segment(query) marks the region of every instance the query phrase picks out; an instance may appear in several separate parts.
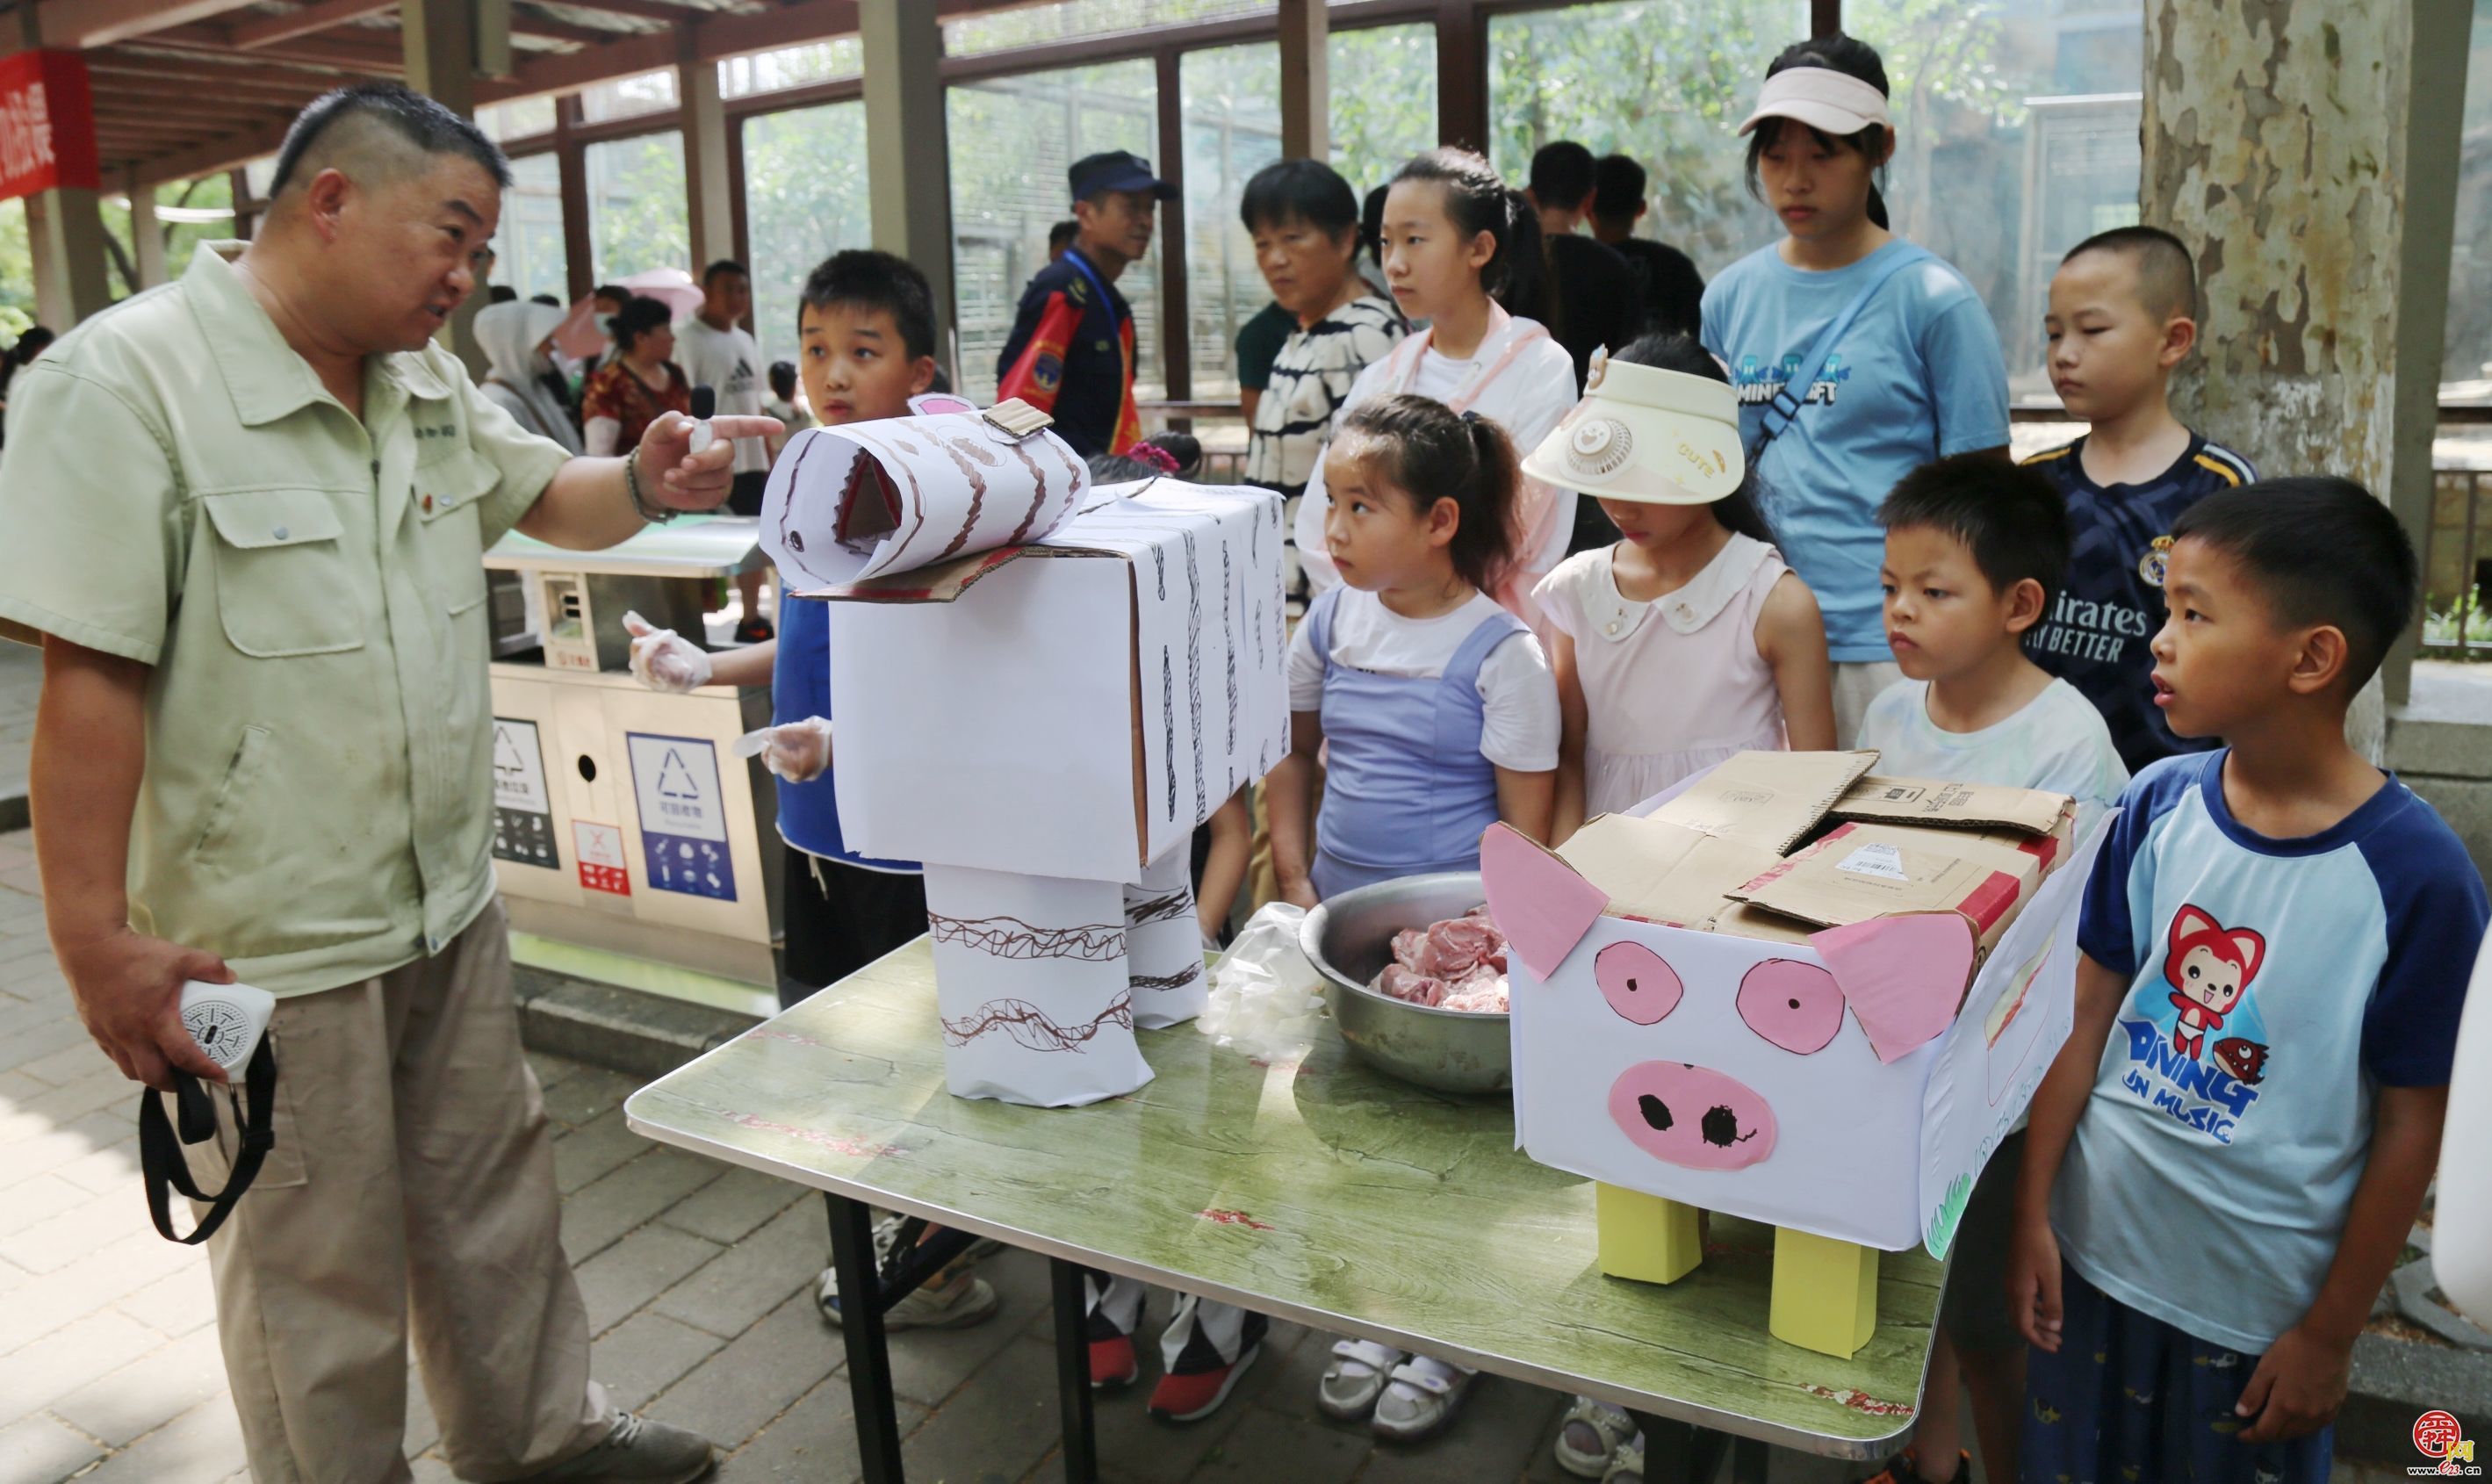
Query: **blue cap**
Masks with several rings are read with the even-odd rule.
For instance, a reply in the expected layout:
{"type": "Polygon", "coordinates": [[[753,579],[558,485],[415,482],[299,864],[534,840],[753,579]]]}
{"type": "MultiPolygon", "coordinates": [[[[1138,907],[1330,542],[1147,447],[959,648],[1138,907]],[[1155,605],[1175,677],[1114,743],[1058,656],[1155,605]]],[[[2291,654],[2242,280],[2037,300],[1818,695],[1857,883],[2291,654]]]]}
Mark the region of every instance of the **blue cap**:
{"type": "Polygon", "coordinates": [[[1154,176],[1147,161],[1128,151],[1111,151],[1087,156],[1073,163],[1067,170],[1072,199],[1079,202],[1104,192],[1148,192],[1162,201],[1176,197],[1177,189],[1154,176]]]}

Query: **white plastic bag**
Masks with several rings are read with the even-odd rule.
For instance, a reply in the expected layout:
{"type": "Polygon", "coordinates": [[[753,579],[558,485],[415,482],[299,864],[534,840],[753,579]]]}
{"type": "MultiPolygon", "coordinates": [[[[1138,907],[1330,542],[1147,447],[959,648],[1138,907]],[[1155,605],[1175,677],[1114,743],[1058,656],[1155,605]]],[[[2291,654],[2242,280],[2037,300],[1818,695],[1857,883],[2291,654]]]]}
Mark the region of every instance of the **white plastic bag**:
{"type": "Polygon", "coordinates": [[[1256,1058],[1271,1061],[1293,1059],[1311,1048],[1324,1005],[1321,977],[1300,950],[1300,929],[1307,911],[1289,903],[1275,902],[1256,911],[1213,968],[1208,1001],[1199,1020],[1204,1033],[1256,1058]]]}

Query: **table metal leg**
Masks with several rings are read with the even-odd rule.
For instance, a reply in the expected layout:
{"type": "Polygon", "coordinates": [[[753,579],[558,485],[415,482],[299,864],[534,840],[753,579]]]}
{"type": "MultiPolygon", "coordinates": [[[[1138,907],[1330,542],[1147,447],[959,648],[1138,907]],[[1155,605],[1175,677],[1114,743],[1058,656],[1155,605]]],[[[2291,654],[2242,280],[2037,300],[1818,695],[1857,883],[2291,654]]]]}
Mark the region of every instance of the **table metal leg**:
{"type": "Polygon", "coordinates": [[[1095,1484],[1097,1468],[1085,1308],[1084,1270],[1079,1264],[1060,1259],[1051,1259],[1065,1481],[1069,1484],[1095,1484]]]}
{"type": "Polygon", "coordinates": [[[1734,1440],[1732,1460],[1732,1484],[1766,1484],[1769,1449],[1767,1444],[1757,1439],[1741,1438],[1734,1440]]]}
{"type": "MultiPolygon", "coordinates": [[[[1731,1441],[1730,1436],[1673,1419],[1665,1419],[1640,1413],[1633,1413],[1646,1438],[1646,1484],[1712,1484],[1731,1441]]],[[[1735,1484],[1751,1484],[1747,1479],[1737,1479],[1735,1484]]]]}
{"type": "Polygon", "coordinates": [[[842,1300],[842,1321],[862,1478],[869,1484],[904,1484],[901,1445],[876,1267],[873,1209],[864,1202],[830,1194],[833,1261],[842,1300]]]}

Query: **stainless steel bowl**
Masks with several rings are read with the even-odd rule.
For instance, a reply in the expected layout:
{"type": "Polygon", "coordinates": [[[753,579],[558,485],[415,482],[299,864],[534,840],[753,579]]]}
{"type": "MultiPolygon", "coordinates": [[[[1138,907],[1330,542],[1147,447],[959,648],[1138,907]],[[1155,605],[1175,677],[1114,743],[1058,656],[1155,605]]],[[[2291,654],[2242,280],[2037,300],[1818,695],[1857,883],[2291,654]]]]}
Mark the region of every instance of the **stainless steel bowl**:
{"type": "Polygon", "coordinates": [[[1456,1093],[1491,1093],[1508,1091],[1512,1085],[1508,1016],[1439,1009],[1392,998],[1368,988],[1390,961],[1394,934],[1465,914],[1484,902],[1481,878],[1477,873],[1446,873],[1407,877],[1345,892],[1310,911],[1301,926],[1301,949],[1325,979],[1331,1015],[1354,1053],[1380,1071],[1430,1088],[1456,1093]]]}

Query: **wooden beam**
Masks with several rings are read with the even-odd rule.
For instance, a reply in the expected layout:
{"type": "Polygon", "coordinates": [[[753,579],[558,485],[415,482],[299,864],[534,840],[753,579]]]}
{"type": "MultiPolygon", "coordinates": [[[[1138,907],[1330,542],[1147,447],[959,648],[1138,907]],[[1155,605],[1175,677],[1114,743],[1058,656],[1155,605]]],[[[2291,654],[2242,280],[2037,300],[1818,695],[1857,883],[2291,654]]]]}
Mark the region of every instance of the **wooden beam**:
{"type": "MultiPolygon", "coordinates": [[[[264,46],[250,53],[253,60],[283,63],[391,77],[402,74],[404,65],[394,33],[376,32],[385,45],[370,45],[314,36],[264,46]]],[[[220,28],[187,28],[181,31],[162,33],[147,39],[148,46],[230,59],[234,54],[231,44],[220,28]]]]}
{"type": "Polygon", "coordinates": [[[237,20],[227,28],[233,45],[248,51],[342,25],[391,9],[396,0],[321,0],[285,15],[237,20]]]}
{"type": "Polygon", "coordinates": [[[183,26],[244,8],[252,0],[18,0],[19,5],[35,4],[43,45],[73,49],[90,49],[174,27],[183,26]]]}
{"type": "Polygon", "coordinates": [[[626,31],[584,26],[514,11],[509,27],[514,35],[534,37],[543,40],[595,45],[643,33],[637,30],[626,31]]]}
{"type": "Polygon", "coordinates": [[[282,142],[291,119],[223,134],[183,151],[139,163],[135,176],[141,186],[185,179],[222,169],[239,166],[275,152],[282,142]]]}
{"type": "Polygon", "coordinates": [[[93,92],[94,111],[99,118],[117,117],[155,119],[169,117],[210,116],[223,127],[231,127],[233,119],[260,120],[285,110],[284,105],[211,94],[201,90],[167,99],[161,91],[148,93],[109,92],[100,88],[93,92]]]}
{"type": "Polygon", "coordinates": [[[1328,71],[1328,10],[1325,0],[1280,0],[1278,14],[1282,131],[1284,158],[1328,160],[1328,115],[1330,97],[1328,71]]]}
{"type": "Polygon", "coordinates": [[[220,97],[259,100],[298,107],[332,85],[334,78],[307,74],[295,79],[263,68],[194,61],[168,62],[107,51],[91,56],[89,66],[99,90],[120,81],[158,88],[171,83],[214,88],[220,97]]]}
{"type": "Polygon", "coordinates": [[[1176,189],[1172,198],[1159,204],[1157,229],[1161,299],[1158,320],[1166,395],[1172,401],[1190,401],[1193,393],[1190,293],[1183,169],[1183,122],[1179,50],[1171,46],[1155,56],[1157,118],[1156,175],[1176,189]]]}
{"type": "Polygon", "coordinates": [[[1439,142],[1484,151],[1489,147],[1486,22],[1476,0],[1440,0],[1437,25],[1439,127],[1439,142]]]}
{"type": "Polygon", "coordinates": [[[562,9],[628,16],[670,23],[699,19],[718,13],[699,10],[687,5],[668,4],[661,0],[550,0],[562,9]]]}

